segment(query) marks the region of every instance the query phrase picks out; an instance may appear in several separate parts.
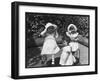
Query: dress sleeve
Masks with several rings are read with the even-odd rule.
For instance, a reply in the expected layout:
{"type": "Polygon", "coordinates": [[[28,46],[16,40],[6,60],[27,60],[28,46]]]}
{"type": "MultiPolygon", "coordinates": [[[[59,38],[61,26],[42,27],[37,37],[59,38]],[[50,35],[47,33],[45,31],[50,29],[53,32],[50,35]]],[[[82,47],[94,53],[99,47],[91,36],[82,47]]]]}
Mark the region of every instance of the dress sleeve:
{"type": "Polygon", "coordinates": [[[60,51],[60,49],[56,42],[55,41],[54,53],[55,54],[60,51]]]}

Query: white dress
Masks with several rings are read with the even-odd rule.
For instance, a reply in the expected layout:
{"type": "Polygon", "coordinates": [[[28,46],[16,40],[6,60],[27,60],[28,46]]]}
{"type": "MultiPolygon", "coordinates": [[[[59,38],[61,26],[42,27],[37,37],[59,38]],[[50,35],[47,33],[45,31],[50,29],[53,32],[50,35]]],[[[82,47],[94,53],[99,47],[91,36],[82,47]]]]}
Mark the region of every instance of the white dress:
{"type": "Polygon", "coordinates": [[[51,55],[49,54],[56,54],[60,49],[57,44],[55,38],[54,39],[53,35],[50,35],[46,37],[44,41],[43,47],[41,53],[41,55],[47,54],[51,55]]]}
{"type": "Polygon", "coordinates": [[[66,46],[62,48],[62,53],[60,57],[60,61],[59,64],[62,65],[72,65],[75,61],[76,63],[76,60],[74,56],[72,55],[71,51],[71,47],[70,46],[66,46]]]}
{"type": "Polygon", "coordinates": [[[68,32],[65,33],[73,40],[68,44],[71,46],[71,51],[75,52],[76,51],[77,51],[79,47],[78,42],[73,41],[76,40],[77,40],[78,33],[77,33],[70,35],[69,36],[68,32]]]}
{"type": "Polygon", "coordinates": [[[79,49],[78,42],[70,42],[69,44],[71,47],[71,51],[74,52],[78,50],[79,49]]]}

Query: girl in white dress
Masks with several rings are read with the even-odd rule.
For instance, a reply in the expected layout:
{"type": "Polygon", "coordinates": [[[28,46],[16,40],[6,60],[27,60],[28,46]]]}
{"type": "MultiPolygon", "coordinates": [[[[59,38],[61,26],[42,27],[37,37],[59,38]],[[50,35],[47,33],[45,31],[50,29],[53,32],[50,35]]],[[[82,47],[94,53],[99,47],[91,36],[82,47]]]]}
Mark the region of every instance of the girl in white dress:
{"type": "Polygon", "coordinates": [[[72,51],[75,52],[78,48],[78,44],[77,39],[78,41],[78,35],[77,28],[74,24],[70,24],[68,27],[68,32],[66,32],[66,35],[70,37],[71,41],[69,45],[72,47],[72,51]]]}
{"type": "Polygon", "coordinates": [[[51,23],[47,23],[43,32],[41,32],[41,35],[45,35],[44,34],[46,35],[43,45],[43,47],[41,53],[41,55],[51,55],[52,57],[52,64],[54,64],[54,55],[58,52],[59,52],[60,49],[57,44],[55,38],[59,37],[58,36],[56,28],[57,30],[57,26],[56,25],[51,23]]]}
{"type": "Polygon", "coordinates": [[[69,41],[70,43],[69,37],[66,36],[66,39],[64,41],[64,45],[65,45],[62,49],[62,54],[61,52],[60,60],[59,64],[62,65],[73,65],[74,62],[76,62],[76,60],[74,56],[72,54],[71,46],[69,46],[69,41]]]}
{"type": "Polygon", "coordinates": [[[77,42],[78,38],[77,37],[78,36],[77,27],[74,24],[71,24],[69,25],[67,30],[68,30],[68,32],[66,32],[67,40],[69,38],[71,39],[69,41],[65,41],[65,47],[62,48],[62,53],[60,58],[60,63],[61,65],[73,65],[76,62],[75,56],[73,55],[73,52],[75,54],[76,51],[80,48],[78,47],[78,42],[77,42]],[[69,41],[71,41],[69,42],[69,41]]]}
{"type": "Polygon", "coordinates": [[[68,32],[66,32],[66,35],[70,37],[71,40],[69,44],[71,47],[73,55],[77,57],[78,59],[79,57],[79,46],[77,40],[78,42],[78,37],[79,33],[77,32],[77,28],[74,24],[70,24],[68,27],[68,32]]]}

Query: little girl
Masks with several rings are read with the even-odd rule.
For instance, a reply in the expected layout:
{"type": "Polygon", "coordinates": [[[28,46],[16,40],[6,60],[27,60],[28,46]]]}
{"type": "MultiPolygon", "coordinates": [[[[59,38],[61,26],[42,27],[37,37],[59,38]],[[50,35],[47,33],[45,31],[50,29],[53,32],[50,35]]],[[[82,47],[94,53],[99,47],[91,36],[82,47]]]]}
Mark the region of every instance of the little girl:
{"type": "Polygon", "coordinates": [[[70,45],[69,47],[70,38],[68,36],[64,36],[64,45],[65,45],[62,49],[62,53],[60,57],[60,63],[58,64],[63,65],[73,65],[74,62],[76,62],[76,60],[74,56],[73,57],[71,50],[72,52],[71,47],[70,45]]]}
{"type": "Polygon", "coordinates": [[[57,44],[55,38],[59,37],[58,36],[56,28],[57,30],[57,26],[56,25],[51,23],[47,23],[43,32],[41,32],[41,35],[45,35],[44,34],[46,35],[45,38],[43,45],[42,52],[41,50],[41,55],[51,55],[52,57],[52,64],[54,64],[54,55],[58,52],[59,52],[60,49],[57,44]]]}
{"type": "Polygon", "coordinates": [[[70,37],[71,40],[69,44],[71,47],[72,52],[75,57],[79,58],[79,48],[77,40],[78,42],[78,35],[79,33],[77,31],[77,27],[73,24],[71,24],[69,25],[67,30],[69,31],[65,33],[67,34],[66,35],[70,37]]]}

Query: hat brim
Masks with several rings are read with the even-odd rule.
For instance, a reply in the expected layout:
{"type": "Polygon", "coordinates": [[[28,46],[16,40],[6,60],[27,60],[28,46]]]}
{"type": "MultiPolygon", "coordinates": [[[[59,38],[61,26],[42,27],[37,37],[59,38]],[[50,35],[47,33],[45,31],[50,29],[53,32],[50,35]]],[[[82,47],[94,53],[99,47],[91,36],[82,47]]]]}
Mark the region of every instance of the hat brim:
{"type": "Polygon", "coordinates": [[[48,23],[45,25],[45,29],[41,32],[41,35],[45,35],[43,34],[46,33],[48,27],[49,28],[51,26],[53,26],[56,30],[57,26],[57,25],[50,23],[48,23]]]}

